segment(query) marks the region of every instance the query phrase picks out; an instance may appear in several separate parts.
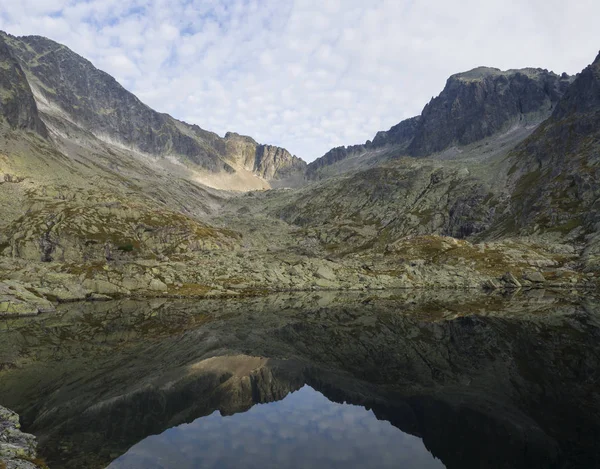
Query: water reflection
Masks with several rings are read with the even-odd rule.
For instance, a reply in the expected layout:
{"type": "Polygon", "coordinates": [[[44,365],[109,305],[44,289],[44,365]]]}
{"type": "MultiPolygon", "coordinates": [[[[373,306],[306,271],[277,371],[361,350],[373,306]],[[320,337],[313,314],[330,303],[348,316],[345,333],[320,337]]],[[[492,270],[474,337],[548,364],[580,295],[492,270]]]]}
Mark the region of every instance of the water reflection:
{"type": "MultiPolygon", "coordinates": [[[[52,468],[102,468],[121,457],[148,456],[146,438],[156,434],[167,437],[208,422],[237,422],[263,412],[261,404],[271,403],[273,409],[282,408],[306,385],[325,396],[327,405],[347,403],[367,409],[399,437],[419,442],[448,468],[533,468],[600,467],[600,301],[587,293],[585,298],[544,292],[522,293],[512,297],[450,292],[374,295],[282,295],[260,299],[192,302],[130,301],[63,306],[57,314],[0,322],[0,403],[21,413],[24,429],[38,435],[41,451],[52,468]]],[[[183,442],[177,445],[187,464],[196,457],[183,442]]],[[[327,440],[332,455],[339,453],[334,438],[327,440]]],[[[273,425],[280,436],[292,423],[273,425]]],[[[149,458],[144,467],[161,463],[158,458],[149,458]]],[[[404,451],[416,461],[416,451],[404,451]]],[[[252,464],[254,453],[242,460],[252,464]]],[[[181,467],[164,461],[162,467],[181,467]]],[[[299,436],[289,444],[301,444],[299,436]]]]}
{"type": "Polygon", "coordinates": [[[149,437],[136,445],[110,465],[110,469],[155,469],[173,467],[181,469],[210,468],[246,468],[250,469],[309,468],[398,468],[439,469],[445,466],[427,451],[421,439],[400,431],[387,422],[378,420],[373,413],[359,406],[333,403],[309,386],[305,386],[278,402],[257,405],[245,413],[224,417],[217,412],[193,422],[172,428],[159,435],[149,437]]]}

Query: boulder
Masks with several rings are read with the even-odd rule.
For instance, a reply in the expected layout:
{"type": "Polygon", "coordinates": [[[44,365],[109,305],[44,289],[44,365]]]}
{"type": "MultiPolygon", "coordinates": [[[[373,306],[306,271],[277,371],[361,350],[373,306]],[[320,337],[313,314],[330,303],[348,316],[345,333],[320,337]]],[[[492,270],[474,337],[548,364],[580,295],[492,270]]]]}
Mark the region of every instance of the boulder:
{"type": "Polygon", "coordinates": [[[506,288],[521,288],[522,286],[521,284],[514,275],[510,272],[506,272],[502,278],[502,280],[504,283],[506,288]]]}
{"type": "Polygon", "coordinates": [[[482,287],[487,290],[496,290],[502,288],[502,285],[495,279],[491,278],[485,281],[484,280],[482,287]]]}
{"type": "Polygon", "coordinates": [[[149,288],[151,291],[160,292],[165,292],[168,290],[168,286],[165,283],[158,279],[152,279],[149,284],[149,288]]]}
{"type": "Polygon", "coordinates": [[[336,279],[336,275],[332,269],[325,265],[320,265],[315,273],[315,277],[326,280],[332,281],[336,279]]]}
{"type": "Polygon", "coordinates": [[[33,435],[24,433],[20,431],[19,416],[15,413],[5,408],[0,406],[0,462],[4,463],[5,467],[10,468],[29,469],[38,467],[22,458],[32,459],[36,458],[36,440],[33,435]]]}
{"type": "Polygon", "coordinates": [[[104,280],[98,279],[85,279],[82,286],[92,292],[97,293],[104,295],[112,295],[128,293],[127,291],[114,284],[104,280]]]}
{"type": "Polygon", "coordinates": [[[546,280],[543,275],[543,274],[537,271],[531,271],[523,273],[523,277],[524,279],[529,281],[533,283],[544,283],[546,280]]]}

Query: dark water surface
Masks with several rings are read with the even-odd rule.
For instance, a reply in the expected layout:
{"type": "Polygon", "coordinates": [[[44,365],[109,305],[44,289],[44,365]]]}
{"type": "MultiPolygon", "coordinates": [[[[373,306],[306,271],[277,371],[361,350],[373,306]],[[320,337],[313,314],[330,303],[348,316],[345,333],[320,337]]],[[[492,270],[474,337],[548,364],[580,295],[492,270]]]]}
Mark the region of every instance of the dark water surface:
{"type": "Polygon", "coordinates": [[[35,434],[50,468],[427,468],[600,468],[600,301],[594,295],[520,292],[512,297],[448,292],[377,295],[283,295],[243,300],[165,301],[133,301],[64,305],[57,314],[0,321],[0,404],[20,412],[24,430],[35,434]]]}

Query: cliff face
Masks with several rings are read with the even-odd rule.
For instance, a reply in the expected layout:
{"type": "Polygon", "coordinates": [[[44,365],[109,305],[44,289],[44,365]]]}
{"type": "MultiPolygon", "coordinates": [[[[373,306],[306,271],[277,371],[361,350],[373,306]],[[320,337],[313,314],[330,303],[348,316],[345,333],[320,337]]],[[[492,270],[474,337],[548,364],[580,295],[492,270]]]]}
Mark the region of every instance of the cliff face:
{"type": "Polygon", "coordinates": [[[415,136],[408,149],[408,153],[413,156],[426,156],[443,150],[453,145],[467,145],[507,129],[512,125],[522,125],[541,121],[548,116],[571,83],[572,78],[564,74],[560,76],[542,69],[527,69],[503,71],[493,68],[481,67],[476,69],[450,77],[442,93],[425,106],[415,136]]]}
{"type": "MultiPolygon", "coordinates": [[[[8,35],[2,35],[8,46],[4,53],[11,52],[17,60],[12,65],[22,67],[30,83],[44,120],[50,125],[60,127],[65,120],[104,141],[157,157],[174,157],[189,166],[214,173],[235,173],[239,162],[257,175],[268,180],[277,176],[278,170],[290,167],[302,171],[303,163],[297,158],[292,157],[286,150],[274,147],[269,153],[277,153],[277,157],[262,158],[259,165],[246,165],[246,154],[233,152],[227,141],[216,134],[177,120],[168,115],[154,111],[120,85],[113,77],[95,68],[93,64],[62,45],[43,37],[33,36],[16,38],[8,35]]],[[[17,83],[17,79],[2,74],[9,83],[17,83]]],[[[21,82],[25,78],[21,72],[21,82]]]]}
{"type": "Polygon", "coordinates": [[[45,138],[48,134],[45,126],[39,116],[37,107],[30,87],[23,71],[21,67],[2,37],[0,37],[0,114],[8,123],[12,128],[25,129],[36,132],[45,138]]]}
{"type": "Polygon", "coordinates": [[[263,145],[258,143],[250,137],[237,134],[229,131],[225,136],[226,154],[232,161],[266,180],[282,179],[295,174],[302,174],[306,167],[306,163],[299,158],[290,154],[286,149],[270,145],[263,145]]]}

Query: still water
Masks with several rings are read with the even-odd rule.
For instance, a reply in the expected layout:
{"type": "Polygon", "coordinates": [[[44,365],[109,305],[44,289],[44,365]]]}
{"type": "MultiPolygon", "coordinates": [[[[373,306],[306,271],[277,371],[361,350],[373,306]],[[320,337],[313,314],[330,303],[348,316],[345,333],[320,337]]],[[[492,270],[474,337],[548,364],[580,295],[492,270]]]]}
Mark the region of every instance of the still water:
{"type": "Polygon", "coordinates": [[[242,300],[168,301],[126,301],[63,305],[57,313],[30,318],[0,320],[0,404],[19,412],[24,430],[37,435],[40,453],[51,469],[140,468],[434,468],[463,469],[600,468],[600,300],[588,292],[585,296],[536,291],[509,296],[474,293],[420,292],[379,295],[318,294],[273,296],[242,300]]]}
{"type": "Polygon", "coordinates": [[[278,402],[257,405],[245,413],[224,417],[217,411],[206,417],[167,430],[160,435],[150,436],[134,446],[110,465],[110,469],[154,469],[174,467],[183,469],[204,468],[305,468],[414,468],[433,469],[444,468],[443,464],[429,453],[420,438],[404,433],[385,421],[379,421],[373,413],[360,406],[332,402],[320,393],[306,385],[278,402]]]}

